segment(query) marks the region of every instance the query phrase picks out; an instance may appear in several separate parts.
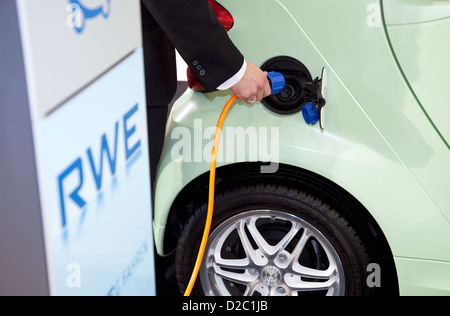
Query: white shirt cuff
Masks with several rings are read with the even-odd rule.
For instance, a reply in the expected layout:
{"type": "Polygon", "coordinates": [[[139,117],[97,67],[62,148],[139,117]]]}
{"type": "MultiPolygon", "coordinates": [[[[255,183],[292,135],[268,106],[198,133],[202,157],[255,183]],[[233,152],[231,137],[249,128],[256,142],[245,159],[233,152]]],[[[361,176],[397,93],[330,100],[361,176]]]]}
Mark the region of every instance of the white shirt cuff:
{"type": "Polygon", "coordinates": [[[218,87],[217,86],[217,90],[225,90],[229,89],[239,82],[241,80],[245,73],[247,68],[247,62],[245,59],[243,65],[241,68],[236,74],[218,87]]]}

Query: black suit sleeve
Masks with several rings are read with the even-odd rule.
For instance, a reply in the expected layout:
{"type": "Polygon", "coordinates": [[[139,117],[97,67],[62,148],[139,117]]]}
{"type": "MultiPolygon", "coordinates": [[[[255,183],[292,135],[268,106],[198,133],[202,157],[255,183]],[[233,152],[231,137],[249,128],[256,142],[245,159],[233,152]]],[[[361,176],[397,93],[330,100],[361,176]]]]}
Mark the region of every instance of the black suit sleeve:
{"type": "Polygon", "coordinates": [[[240,52],[232,42],[221,24],[218,20],[207,0],[141,0],[153,16],[177,50],[192,70],[196,73],[198,78],[209,91],[213,91],[221,84],[236,74],[241,68],[244,62],[244,58],[240,52]]]}

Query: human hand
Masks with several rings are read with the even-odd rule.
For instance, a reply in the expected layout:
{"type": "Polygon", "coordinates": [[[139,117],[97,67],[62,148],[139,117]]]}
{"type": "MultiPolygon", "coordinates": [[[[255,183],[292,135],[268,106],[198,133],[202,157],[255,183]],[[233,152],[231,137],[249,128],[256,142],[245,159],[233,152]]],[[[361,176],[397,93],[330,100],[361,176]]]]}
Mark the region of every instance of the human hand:
{"type": "Polygon", "coordinates": [[[244,101],[250,105],[256,101],[260,101],[271,94],[271,88],[269,82],[267,78],[267,72],[263,72],[259,67],[252,63],[247,62],[247,68],[245,73],[241,80],[230,89],[236,95],[239,100],[244,101]]]}

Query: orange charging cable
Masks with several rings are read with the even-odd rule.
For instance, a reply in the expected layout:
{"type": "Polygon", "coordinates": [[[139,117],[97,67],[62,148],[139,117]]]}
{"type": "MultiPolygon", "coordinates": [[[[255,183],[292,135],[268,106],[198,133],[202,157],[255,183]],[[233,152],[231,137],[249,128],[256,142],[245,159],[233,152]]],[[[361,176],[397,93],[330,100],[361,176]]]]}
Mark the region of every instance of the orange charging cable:
{"type": "Polygon", "coordinates": [[[194,286],[199,273],[210,232],[213,216],[214,203],[215,193],[215,178],[217,158],[217,153],[219,146],[220,136],[223,123],[229,110],[237,98],[237,96],[233,95],[226,104],[221,114],[217,125],[213,144],[211,165],[210,172],[209,191],[208,206],[207,217],[203,237],[201,243],[200,248],[192,275],[187,288],[185,292],[184,296],[190,296],[194,286]]]}
{"type": "MultiPolygon", "coordinates": [[[[184,296],[190,296],[194,286],[200,270],[203,258],[210,232],[213,216],[215,192],[215,178],[217,158],[217,152],[219,145],[221,130],[225,119],[229,110],[238,97],[234,94],[225,105],[218,122],[216,129],[213,146],[210,172],[209,191],[208,206],[207,217],[204,232],[201,243],[200,248],[192,275],[186,290],[184,296]]],[[[271,88],[271,94],[277,94],[285,88],[285,78],[281,73],[275,72],[270,72],[267,74],[271,88]]]]}

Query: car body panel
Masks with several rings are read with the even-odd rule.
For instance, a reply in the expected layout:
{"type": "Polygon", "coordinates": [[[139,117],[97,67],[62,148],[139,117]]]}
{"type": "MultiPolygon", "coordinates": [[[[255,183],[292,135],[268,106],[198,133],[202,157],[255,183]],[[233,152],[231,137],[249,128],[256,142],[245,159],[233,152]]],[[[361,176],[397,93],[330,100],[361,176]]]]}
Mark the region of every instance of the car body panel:
{"type": "Polygon", "coordinates": [[[410,90],[397,66],[396,61],[390,48],[383,27],[368,27],[366,9],[374,1],[352,1],[352,4],[346,2],[345,10],[342,9],[342,3],[319,0],[311,2],[290,0],[284,0],[288,9],[297,14],[296,18],[310,38],[314,38],[314,44],[339,76],[346,86],[392,147],[400,158],[424,187],[443,212],[450,218],[450,200],[447,195],[450,187],[450,177],[439,176],[443,173],[450,175],[450,151],[439,135],[410,90]],[[331,12],[341,12],[341,14],[329,14],[325,19],[330,27],[317,27],[312,17],[318,15],[325,7],[331,12]],[[346,16],[355,17],[350,19],[346,16]]]}
{"type": "Polygon", "coordinates": [[[399,282],[401,285],[400,290],[400,294],[404,296],[422,296],[426,295],[431,296],[450,296],[450,290],[449,286],[450,282],[450,263],[446,262],[413,259],[409,258],[395,258],[395,262],[397,269],[399,282]]]}
{"type": "Polygon", "coordinates": [[[449,39],[450,21],[450,1],[443,1],[436,5],[432,0],[426,5],[399,4],[397,0],[386,0],[384,9],[388,33],[393,49],[406,78],[414,91],[419,101],[434,123],[446,142],[450,143],[450,125],[448,121],[450,117],[450,57],[450,43],[449,39]],[[400,6],[399,10],[393,4],[400,6]]]}
{"type": "MultiPolygon", "coordinates": [[[[257,131],[265,130],[271,142],[279,144],[279,152],[272,155],[272,161],[305,169],[325,177],[346,190],[365,206],[384,232],[393,253],[400,264],[412,258],[426,262],[450,262],[450,248],[444,247],[450,240],[450,199],[448,192],[450,177],[442,176],[450,173],[450,153],[427,115],[419,105],[397,65],[384,28],[367,26],[367,8],[374,1],[364,0],[332,1],[281,0],[253,0],[221,0],[222,4],[230,11],[235,19],[235,25],[229,34],[238,47],[250,61],[260,64],[275,56],[286,55],[298,59],[306,65],[314,77],[319,76],[323,67],[328,69],[328,84],[325,131],[306,125],[300,113],[286,116],[273,113],[257,102],[251,106],[241,103],[235,104],[224,124],[223,151],[234,136],[226,133],[226,128],[253,128],[257,131]]],[[[222,108],[231,95],[228,91],[202,94],[187,91],[176,103],[170,115],[165,146],[160,164],[156,192],[154,228],[157,248],[160,255],[169,250],[163,249],[165,228],[172,203],[187,184],[209,171],[208,151],[212,140],[211,132],[216,124],[222,108]],[[191,151],[188,155],[179,148],[189,138],[191,151]],[[185,159],[176,153],[186,154],[185,159]]],[[[232,160],[226,153],[217,167],[248,161],[266,161],[273,143],[266,143],[268,152],[254,146],[257,153],[248,153],[244,158],[235,153],[232,160]]],[[[409,272],[399,271],[401,287],[410,288],[404,281],[409,272]]],[[[440,288],[443,292],[450,290],[450,283],[440,288]]]]}
{"type": "Polygon", "coordinates": [[[398,25],[415,24],[436,21],[450,18],[450,0],[383,0],[386,25],[390,26],[393,25],[398,25]]]}

